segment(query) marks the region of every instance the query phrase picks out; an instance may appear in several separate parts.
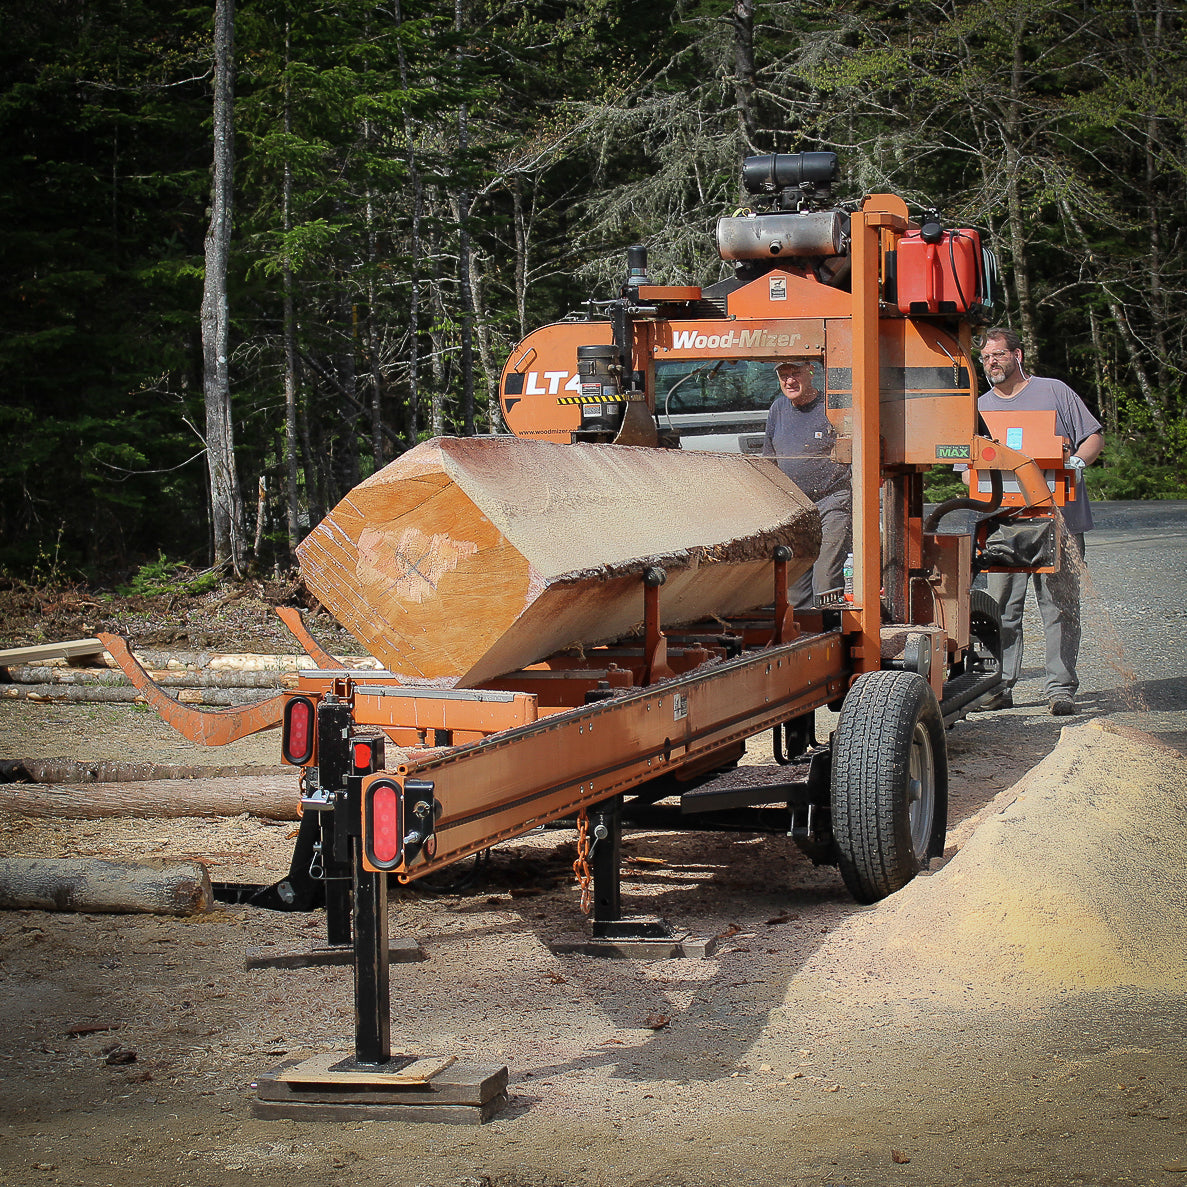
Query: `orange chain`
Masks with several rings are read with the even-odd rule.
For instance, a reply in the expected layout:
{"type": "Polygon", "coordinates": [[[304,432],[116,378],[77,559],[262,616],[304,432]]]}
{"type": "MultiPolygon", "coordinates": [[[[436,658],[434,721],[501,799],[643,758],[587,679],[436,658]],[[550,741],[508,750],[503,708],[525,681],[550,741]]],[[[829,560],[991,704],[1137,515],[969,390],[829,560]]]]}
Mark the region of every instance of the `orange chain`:
{"type": "Polygon", "coordinates": [[[592,904],[592,878],[588,859],[591,850],[588,827],[588,817],[586,809],[582,806],[577,813],[577,857],[573,864],[573,870],[580,888],[580,907],[584,915],[590,914],[592,904]]]}

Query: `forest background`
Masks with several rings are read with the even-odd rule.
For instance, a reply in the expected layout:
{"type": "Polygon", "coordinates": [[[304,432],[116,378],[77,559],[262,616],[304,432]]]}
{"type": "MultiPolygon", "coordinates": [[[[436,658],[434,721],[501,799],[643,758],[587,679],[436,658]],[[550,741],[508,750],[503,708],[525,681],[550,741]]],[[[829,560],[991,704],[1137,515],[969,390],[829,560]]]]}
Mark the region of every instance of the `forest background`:
{"type": "Polygon", "coordinates": [[[148,0],[7,0],[0,14],[0,574],[11,580],[112,579],[142,566],[211,565],[239,573],[287,571],[296,542],[359,480],[430,434],[500,431],[496,383],[510,347],[524,333],[618,289],[628,244],[646,243],[655,282],[709,284],[724,275],[711,238],[716,217],[739,204],[740,160],[749,153],[833,149],[842,161],[841,198],[888,190],[988,235],[1007,279],[998,317],[1022,332],[1032,369],[1070,381],[1105,422],[1109,449],[1091,473],[1098,494],[1116,498],[1185,497],[1187,441],[1187,51],[1183,6],[1161,0],[943,0],[885,5],[865,0],[414,0],[307,2],[212,0],[198,7],[148,0]],[[225,300],[206,283],[219,271],[226,276],[225,300]]]}

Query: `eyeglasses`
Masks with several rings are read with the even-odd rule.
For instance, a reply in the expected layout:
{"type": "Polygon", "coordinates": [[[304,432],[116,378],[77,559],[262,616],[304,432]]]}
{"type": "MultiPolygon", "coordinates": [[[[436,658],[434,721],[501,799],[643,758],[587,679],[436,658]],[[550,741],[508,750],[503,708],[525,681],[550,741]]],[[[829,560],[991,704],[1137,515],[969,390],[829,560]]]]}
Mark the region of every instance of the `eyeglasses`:
{"type": "Polygon", "coordinates": [[[982,361],[991,361],[1004,360],[1013,357],[1014,352],[1010,351],[999,351],[997,352],[982,352],[981,357],[982,361]]]}

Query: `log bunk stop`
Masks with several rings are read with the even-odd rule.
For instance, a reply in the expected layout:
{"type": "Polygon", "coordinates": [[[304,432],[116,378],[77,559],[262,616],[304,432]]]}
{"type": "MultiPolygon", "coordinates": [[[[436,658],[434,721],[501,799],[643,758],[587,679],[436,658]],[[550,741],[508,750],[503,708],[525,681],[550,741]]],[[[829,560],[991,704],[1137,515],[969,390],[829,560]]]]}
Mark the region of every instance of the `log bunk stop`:
{"type": "Polygon", "coordinates": [[[886,193],[831,207],[838,162],[831,152],[749,157],[742,172],[752,208],[718,221],[717,244],[736,276],[707,288],[651,284],[642,247],[628,252],[629,276],[616,298],[529,335],[511,354],[500,383],[508,434],[424,442],[363,482],[304,540],[298,552],[305,583],[385,668],[352,671],[321,649],[292,610],[284,618],[315,663],[294,689],[254,705],[206,712],[181,704],[155,685],[116,635],[102,640],[132,681],[171,724],[189,738],[215,746],[280,724],[283,760],[298,769],[302,819],[288,876],[247,901],[284,910],[326,905],[326,957],[354,964],[355,1048],[261,1075],[253,1105],[259,1116],[484,1121],[504,1105],[509,1071],[434,1052],[392,1053],[387,882],[406,883],[544,825],[577,829],[579,879],[590,920],[579,950],[633,958],[705,954],[710,946],[654,917],[624,917],[620,895],[620,840],[623,826],[788,834],[814,862],[837,864],[847,889],[864,904],[892,894],[943,851],[947,816],[946,731],[1000,681],[1001,649],[995,603],[971,584],[978,570],[1052,571],[1059,561],[1059,507],[1074,496],[1063,441],[1041,417],[991,433],[978,416],[972,329],[988,320],[997,270],[974,229],[945,229],[933,213],[914,223],[903,199],[886,193]],[[811,567],[821,543],[816,506],[742,435],[729,452],[702,451],[671,414],[679,383],[747,372],[765,377],[759,423],[775,390],[772,367],[790,356],[816,363],[835,436],[832,459],[852,466],[853,584],[792,606],[788,586],[811,567]],[[971,471],[969,495],[925,512],[922,476],[938,462],[964,462],[971,471]],[[772,730],[776,775],[761,787],[735,777],[748,738],[772,730]],[[817,741],[814,712],[826,706],[840,715],[829,739],[817,741]],[[941,520],[963,508],[974,524],[944,533],[941,520]]]}

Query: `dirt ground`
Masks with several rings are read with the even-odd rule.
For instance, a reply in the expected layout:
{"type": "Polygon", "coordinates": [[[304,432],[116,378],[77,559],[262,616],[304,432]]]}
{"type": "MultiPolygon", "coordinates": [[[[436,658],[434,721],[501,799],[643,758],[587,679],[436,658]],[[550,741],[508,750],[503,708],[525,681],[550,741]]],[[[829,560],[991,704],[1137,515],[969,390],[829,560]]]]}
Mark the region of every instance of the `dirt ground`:
{"type": "MultiPolygon", "coordinates": [[[[391,932],[418,940],[426,959],[391,967],[394,1046],[509,1066],[510,1104],[483,1127],[372,1121],[332,1123],[254,1120],[249,1109],[255,1077],[285,1060],[352,1048],[353,994],[349,968],[245,969],[247,949],[299,950],[322,938],[325,918],[226,906],[198,918],[0,912],[0,1184],[355,1185],[362,1187],[563,1187],[724,1185],[1173,1184],[1187,1181],[1187,1102],[1184,1097],[1187,762],[1157,739],[1183,737],[1187,713],[1140,704],[1104,680],[1088,715],[1063,723],[1047,716],[1030,679],[1012,712],[974,715],[948,734],[953,783],[948,856],[903,892],[872,908],[855,906],[833,869],[815,869],[784,839],[634,831],[626,839],[626,904],[719,942],[708,960],[613,961],[551,954],[545,941],[580,927],[571,835],[560,831],[500,845],[467,884],[395,894],[391,932]]],[[[286,872],[294,826],[249,819],[53,821],[7,816],[0,823],[0,855],[200,857],[217,881],[271,881],[286,872]]],[[[124,758],[183,763],[210,761],[142,708],[0,702],[0,757],[124,758]]],[[[278,738],[266,733],[217,752],[219,764],[276,766],[278,738]]],[[[762,739],[746,761],[770,761],[762,739]]]]}

